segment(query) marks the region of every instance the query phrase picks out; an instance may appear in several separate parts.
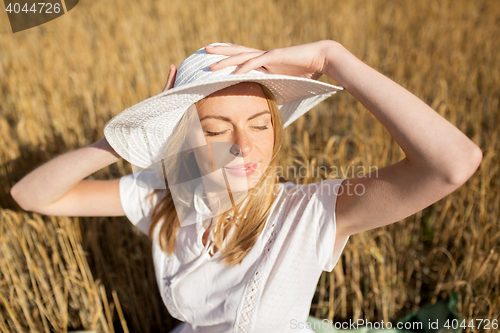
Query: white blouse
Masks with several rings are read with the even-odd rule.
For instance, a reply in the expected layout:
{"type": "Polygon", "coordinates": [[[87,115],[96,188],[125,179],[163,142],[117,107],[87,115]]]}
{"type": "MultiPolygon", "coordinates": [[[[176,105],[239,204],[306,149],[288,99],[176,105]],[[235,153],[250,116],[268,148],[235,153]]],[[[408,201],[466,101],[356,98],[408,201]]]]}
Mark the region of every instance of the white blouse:
{"type": "MultiPolygon", "coordinates": [[[[222,263],[220,250],[211,256],[213,246],[211,242],[212,230],[204,247],[201,237],[209,226],[208,222],[192,223],[178,229],[174,254],[170,256],[161,250],[158,241],[158,226],[155,230],[152,244],[156,279],[163,300],[171,316],[185,322],[171,331],[176,333],[213,332],[298,332],[293,323],[306,322],[317,283],[322,271],[331,271],[337,262],[349,237],[335,240],[335,210],[337,194],[343,179],[331,179],[307,185],[296,185],[291,182],[278,184],[280,191],[273,205],[264,229],[257,241],[240,264],[230,267],[222,263]]],[[[152,206],[146,196],[154,190],[156,180],[151,178],[149,187],[136,185],[135,176],[131,174],[120,178],[120,197],[124,211],[129,220],[144,233],[148,234],[151,221],[152,206]]],[[[159,198],[167,193],[163,190],[153,198],[153,206],[159,198]]]]}

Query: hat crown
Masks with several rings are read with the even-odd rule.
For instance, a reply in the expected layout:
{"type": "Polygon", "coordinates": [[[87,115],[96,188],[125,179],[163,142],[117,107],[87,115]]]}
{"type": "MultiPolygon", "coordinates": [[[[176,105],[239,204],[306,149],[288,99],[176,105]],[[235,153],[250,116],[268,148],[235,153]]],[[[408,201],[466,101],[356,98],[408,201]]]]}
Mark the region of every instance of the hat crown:
{"type": "MultiPolygon", "coordinates": [[[[220,70],[212,71],[209,66],[223,59],[228,58],[228,56],[208,53],[204,48],[200,48],[200,49],[188,57],[180,64],[178,68],[174,85],[174,88],[180,86],[192,83],[196,81],[203,81],[213,79],[219,77],[226,77],[232,73],[237,66],[230,66],[220,70]]],[[[231,44],[223,43],[212,43],[211,46],[228,46],[231,44]]],[[[252,73],[263,74],[257,70],[253,70],[248,73],[252,73]]]]}

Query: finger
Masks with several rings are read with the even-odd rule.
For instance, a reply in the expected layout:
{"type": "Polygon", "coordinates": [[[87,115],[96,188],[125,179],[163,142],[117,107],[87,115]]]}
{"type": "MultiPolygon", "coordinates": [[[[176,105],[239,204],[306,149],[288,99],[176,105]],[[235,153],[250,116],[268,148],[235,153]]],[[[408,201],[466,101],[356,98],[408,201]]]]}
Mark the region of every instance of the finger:
{"type": "Polygon", "coordinates": [[[238,66],[236,70],[232,73],[235,74],[241,74],[251,72],[249,71],[257,69],[261,67],[268,69],[265,67],[269,64],[269,56],[267,52],[264,53],[256,57],[252,58],[238,66]]]}
{"type": "Polygon", "coordinates": [[[168,76],[167,81],[162,91],[163,92],[167,90],[171,83],[171,79],[173,67],[173,63],[170,67],[169,71],[169,75],[168,76]]]}
{"type": "Polygon", "coordinates": [[[174,64],[173,67],[172,78],[169,86],[168,89],[172,89],[174,87],[175,83],[176,76],[177,72],[177,69],[174,64]]]}
{"type": "Polygon", "coordinates": [[[230,44],[232,45],[222,45],[214,46],[208,45],[204,47],[207,53],[214,54],[226,55],[230,56],[235,55],[240,53],[249,52],[262,51],[257,49],[243,46],[234,44],[230,44]]]}
{"type": "Polygon", "coordinates": [[[209,66],[211,70],[219,70],[227,67],[240,65],[252,58],[253,58],[260,55],[264,52],[263,51],[259,51],[255,52],[252,52],[240,53],[221,60],[209,66]]]}
{"type": "Polygon", "coordinates": [[[169,73],[166,84],[162,92],[172,88],[175,81],[176,69],[176,67],[172,64],[170,67],[169,73]]]}

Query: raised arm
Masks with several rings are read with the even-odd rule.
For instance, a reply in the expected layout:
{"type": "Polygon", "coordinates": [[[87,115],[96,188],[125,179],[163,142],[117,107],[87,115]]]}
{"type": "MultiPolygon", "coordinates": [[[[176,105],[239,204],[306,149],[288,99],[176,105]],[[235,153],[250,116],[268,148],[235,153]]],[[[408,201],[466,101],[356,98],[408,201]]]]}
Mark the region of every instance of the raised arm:
{"type": "Polygon", "coordinates": [[[363,177],[344,181],[340,190],[336,206],[337,236],[343,237],[396,222],[417,212],[437,201],[457,189],[471,177],[481,163],[482,155],[481,149],[454,126],[415,96],[399,85],[362,62],[337,42],[326,40],[313,43],[271,50],[266,52],[237,45],[207,48],[207,52],[222,54],[231,56],[210,67],[213,71],[232,65],[238,66],[234,73],[244,73],[262,66],[272,73],[292,75],[316,79],[322,74],[328,75],[342,86],[368,109],[385,127],[407,155],[404,159],[392,165],[382,168],[363,177]],[[364,190],[362,195],[353,194],[355,185],[364,190]]]}
{"type": "Polygon", "coordinates": [[[464,183],[476,170],[482,160],[482,153],[478,146],[453,125],[414,95],[399,85],[362,62],[339,44],[332,42],[328,48],[324,69],[324,73],[335,80],[360,102],[380,121],[403,150],[406,156],[405,160],[411,167],[422,170],[448,184],[456,185],[464,183]]]}
{"type": "MultiPolygon", "coordinates": [[[[121,216],[125,214],[122,207],[119,192],[119,179],[111,180],[83,180],[88,176],[101,169],[122,159],[109,144],[105,138],[83,148],[62,155],[44,164],[27,175],[11,188],[11,195],[18,204],[25,210],[37,212],[42,214],[60,216],[121,216]]],[[[164,91],[173,87],[177,70],[172,64],[164,91]]]]}
{"type": "Polygon", "coordinates": [[[474,174],[482,160],[482,153],[479,147],[464,134],[413,94],[359,60],[339,44],[333,42],[328,45],[324,73],[334,79],[359,101],[382,123],[407,156],[398,163],[379,169],[377,178],[373,172],[366,178],[350,179],[343,184],[345,193],[338,198],[337,214],[338,234],[345,236],[386,225],[398,221],[419,211],[454,191],[461,186],[474,174]],[[347,195],[349,186],[353,187],[360,183],[366,190],[364,196],[347,195]]]}
{"type": "Polygon", "coordinates": [[[109,145],[105,138],[95,143],[86,147],[64,154],[44,164],[28,174],[12,187],[11,194],[14,199],[24,210],[33,211],[41,214],[63,216],[119,216],[124,215],[119,196],[119,179],[107,181],[93,180],[83,180],[88,176],[101,169],[121,159],[109,145]]]}

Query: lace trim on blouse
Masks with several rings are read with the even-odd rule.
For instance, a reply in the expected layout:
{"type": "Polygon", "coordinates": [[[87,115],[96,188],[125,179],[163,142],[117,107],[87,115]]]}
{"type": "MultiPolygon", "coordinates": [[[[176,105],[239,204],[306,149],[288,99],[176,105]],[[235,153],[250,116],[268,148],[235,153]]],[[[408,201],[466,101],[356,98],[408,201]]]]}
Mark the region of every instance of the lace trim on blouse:
{"type": "MultiPolygon", "coordinates": [[[[268,276],[267,271],[269,268],[267,264],[269,257],[269,253],[278,235],[285,220],[284,218],[280,219],[282,208],[283,210],[284,205],[280,205],[279,211],[275,216],[273,221],[266,235],[267,243],[261,255],[252,279],[245,288],[244,295],[238,309],[235,323],[233,331],[239,333],[247,333],[252,332],[255,321],[254,318],[256,314],[258,305],[258,301],[260,297],[261,285],[264,281],[264,277],[268,276]]],[[[298,216],[295,219],[296,222],[302,216],[298,216]]]]}

